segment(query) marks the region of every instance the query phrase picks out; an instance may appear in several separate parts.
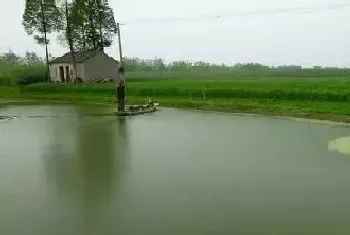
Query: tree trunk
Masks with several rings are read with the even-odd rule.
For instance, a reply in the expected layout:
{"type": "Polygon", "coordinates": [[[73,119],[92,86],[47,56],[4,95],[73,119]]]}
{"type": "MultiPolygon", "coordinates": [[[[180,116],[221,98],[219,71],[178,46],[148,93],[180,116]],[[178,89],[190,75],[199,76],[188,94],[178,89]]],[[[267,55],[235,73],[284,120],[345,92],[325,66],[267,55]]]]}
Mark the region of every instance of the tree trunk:
{"type": "Polygon", "coordinates": [[[94,25],[94,20],[93,22],[94,16],[94,2],[95,1],[91,0],[89,2],[89,18],[91,34],[90,35],[92,42],[94,51],[95,49],[96,51],[96,31],[94,25]]]}
{"type": "Polygon", "coordinates": [[[102,0],[99,0],[99,2],[97,2],[98,0],[96,0],[96,8],[98,9],[98,14],[99,28],[100,44],[101,44],[99,49],[104,50],[103,39],[102,22],[102,16],[101,12],[103,8],[101,1],[102,0]]]}
{"type": "Polygon", "coordinates": [[[66,0],[65,1],[65,7],[66,17],[67,29],[66,27],[67,32],[67,36],[70,52],[72,57],[73,71],[73,79],[75,83],[77,79],[77,70],[75,54],[74,47],[74,43],[72,38],[71,29],[70,25],[71,23],[69,19],[68,1],[66,0]]]}
{"type": "Polygon", "coordinates": [[[44,11],[43,0],[40,1],[40,6],[42,22],[44,31],[44,39],[46,55],[46,76],[44,80],[46,82],[51,80],[50,77],[49,60],[48,50],[47,33],[46,19],[44,11]]]}
{"type": "MultiPolygon", "coordinates": [[[[100,47],[102,47],[98,49],[102,49],[100,50],[104,51],[103,36],[102,27],[101,16],[98,18],[100,18],[99,26],[100,40],[100,45],[101,43],[100,47]]],[[[100,12],[99,14],[101,14],[100,12]]]]}
{"type": "Polygon", "coordinates": [[[84,26],[82,26],[82,30],[83,44],[83,50],[85,53],[86,49],[86,39],[84,26]]]}
{"type": "Polygon", "coordinates": [[[48,47],[47,38],[47,34],[45,31],[44,36],[45,43],[46,57],[46,73],[47,75],[45,79],[45,83],[46,81],[50,82],[51,80],[50,74],[49,59],[48,47]]]}

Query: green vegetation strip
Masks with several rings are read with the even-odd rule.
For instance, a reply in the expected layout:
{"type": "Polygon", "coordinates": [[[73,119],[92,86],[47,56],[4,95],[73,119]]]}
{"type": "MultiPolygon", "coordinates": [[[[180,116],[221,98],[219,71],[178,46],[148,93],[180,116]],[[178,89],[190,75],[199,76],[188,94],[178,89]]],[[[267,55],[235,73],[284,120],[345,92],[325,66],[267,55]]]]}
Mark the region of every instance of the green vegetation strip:
{"type": "MultiPolygon", "coordinates": [[[[155,79],[157,80],[145,79],[144,81],[130,79],[128,83],[127,92],[128,96],[143,97],[166,97],[190,99],[263,99],[309,101],[324,101],[347,102],[350,100],[350,80],[343,78],[317,79],[282,78],[278,80],[265,78],[266,79],[220,80],[172,79],[155,79]]],[[[27,93],[72,94],[78,93],[85,96],[101,95],[113,97],[115,94],[115,84],[85,84],[81,85],[61,84],[46,84],[40,83],[27,86],[22,89],[22,92],[27,93]]]]}
{"type": "MultiPolygon", "coordinates": [[[[172,107],[188,108],[201,110],[276,115],[300,117],[350,122],[350,106],[348,102],[350,98],[349,81],[345,78],[329,78],[325,79],[305,78],[290,78],[276,79],[265,78],[261,79],[209,80],[185,79],[128,79],[127,86],[127,103],[145,103],[148,97],[152,97],[163,106],[172,107]]],[[[0,87],[0,104],[66,103],[110,105],[115,104],[115,84],[83,84],[79,85],[65,84],[39,83],[21,87],[0,87]]]]}

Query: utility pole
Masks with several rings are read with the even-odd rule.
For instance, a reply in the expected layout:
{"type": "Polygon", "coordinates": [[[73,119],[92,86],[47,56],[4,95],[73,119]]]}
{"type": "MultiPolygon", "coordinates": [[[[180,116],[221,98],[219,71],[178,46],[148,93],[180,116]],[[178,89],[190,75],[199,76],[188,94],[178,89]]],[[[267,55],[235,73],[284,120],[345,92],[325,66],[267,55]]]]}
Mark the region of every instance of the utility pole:
{"type": "Polygon", "coordinates": [[[120,67],[122,66],[123,62],[122,46],[121,41],[120,25],[121,24],[117,23],[117,31],[118,37],[119,51],[120,63],[120,67]]]}
{"type": "Polygon", "coordinates": [[[123,62],[123,58],[121,40],[120,25],[118,22],[117,25],[118,42],[119,48],[119,56],[118,77],[116,87],[116,95],[118,106],[118,112],[124,112],[125,110],[125,70],[123,62]]]}

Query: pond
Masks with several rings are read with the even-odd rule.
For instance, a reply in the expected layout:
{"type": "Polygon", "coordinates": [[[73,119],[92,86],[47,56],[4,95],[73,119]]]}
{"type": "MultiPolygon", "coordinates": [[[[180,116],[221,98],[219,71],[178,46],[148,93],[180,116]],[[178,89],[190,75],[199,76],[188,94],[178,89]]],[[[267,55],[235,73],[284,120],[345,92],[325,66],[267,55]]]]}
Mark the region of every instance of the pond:
{"type": "Polygon", "coordinates": [[[31,106],[0,108],[0,116],[9,116],[14,118],[0,120],[0,235],[97,235],[101,234],[146,235],[259,234],[350,234],[350,157],[328,149],[328,141],[340,137],[349,136],[350,127],[303,122],[280,118],[244,116],[226,114],[167,109],[148,115],[123,118],[88,115],[101,110],[78,106],[31,106]]]}

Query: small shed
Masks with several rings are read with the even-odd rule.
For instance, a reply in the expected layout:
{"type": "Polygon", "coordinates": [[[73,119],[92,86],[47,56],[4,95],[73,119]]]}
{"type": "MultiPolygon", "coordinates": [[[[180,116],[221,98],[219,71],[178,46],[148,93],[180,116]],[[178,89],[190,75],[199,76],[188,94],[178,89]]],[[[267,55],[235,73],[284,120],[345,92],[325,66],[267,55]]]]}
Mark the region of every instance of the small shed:
{"type": "MultiPolygon", "coordinates": [[[[116,80],[118,76],[118,62],[104,52],[100,50],[95,51],[81,52],[74,52],[75,56],[77,68],[77,78],[81,78],[82,82],[95,82],[103,80],[116,80]]],[[[56,58],[50,61],[50,73],[51,81],[56,82],[63,82],[61,83],[70,82],[74,82],[72,57],[72,53],[68,52],[61,57],[56,58]]]]}

